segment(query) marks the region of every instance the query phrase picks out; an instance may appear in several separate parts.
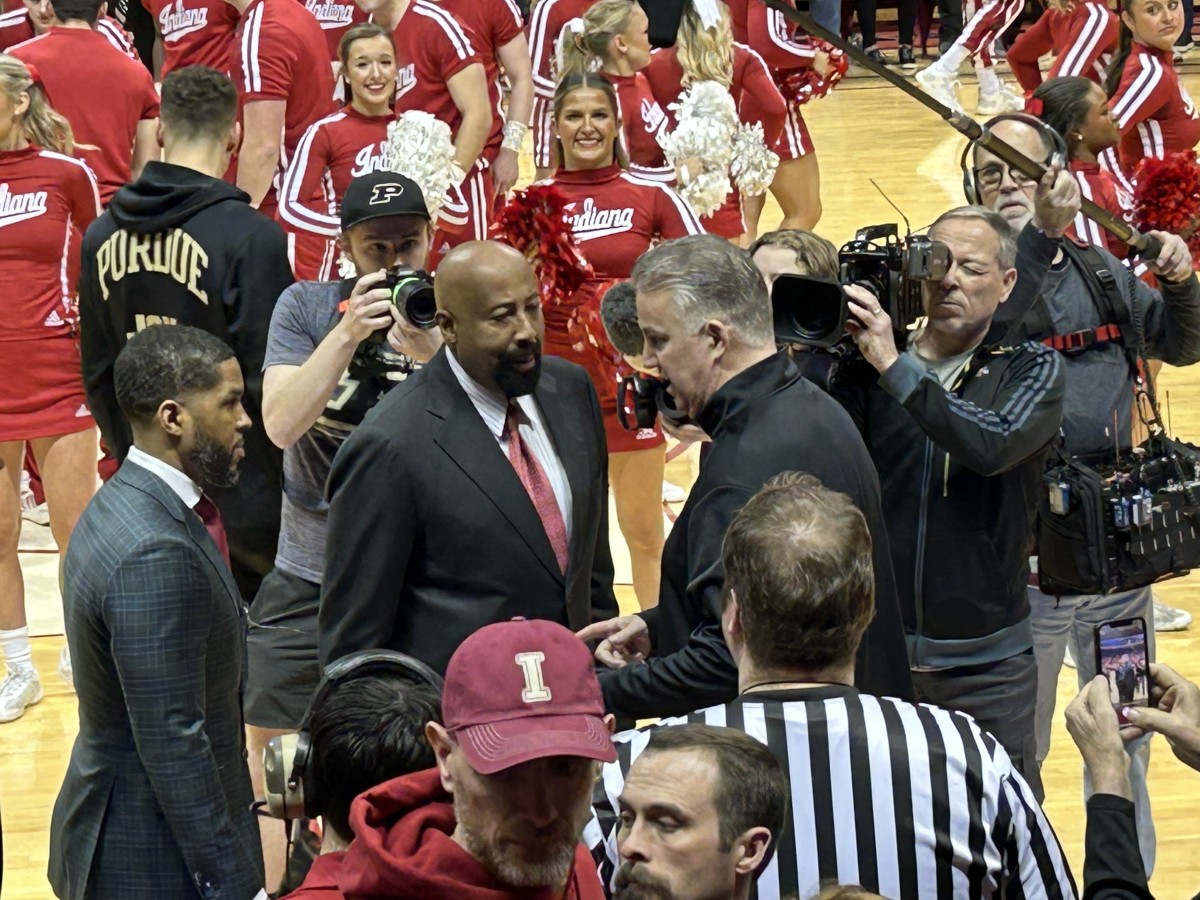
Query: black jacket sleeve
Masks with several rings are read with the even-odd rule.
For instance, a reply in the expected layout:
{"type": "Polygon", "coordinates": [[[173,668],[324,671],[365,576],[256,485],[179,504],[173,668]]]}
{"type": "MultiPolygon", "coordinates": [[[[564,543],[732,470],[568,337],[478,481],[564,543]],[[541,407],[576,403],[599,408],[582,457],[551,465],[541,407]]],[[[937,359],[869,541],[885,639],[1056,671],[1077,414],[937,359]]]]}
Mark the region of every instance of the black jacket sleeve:
{"type": "Polygon", "coordinates": [[[599,494],[600,517],[593,556],[591,579],[591,622],[598,622],[617,617],[619,611],[613,587],[614,570],[609,537],[608,490],[608,458],[604,424],[597,395],[589,377],[581,373],[590,402],[593,422],[592,426],[596,439],[602,473],[599,494]]]}
{"type": "Polygon", "coordinates": [[[731,700],[737,695],[737,670],[723,637],[720,626],[724,573],[721,561],[721,546],[727,526],[737,512],[756,492],[745,485],[724,485],[708,493],[691,512],[687,551],[688,567],[686,604],[700,613],[702,623],[692,632],[684,648],[662,657],[651,657],[643,663],[599,673],[607,708],[616,715],[638,718],[677,715],[731,700]]]}
{"type": "Polygon", "coordinates": [[[322,667],[345,655],[361,650],[388,647],[393,636],[399,603],[399,586],[404,585],[418,526],[417,506],[407,465],[386,433],[374,425],[363,424],[346,440],[333,461],[326,491],[330,506],[327,544],[318,620],[319,656],[322,667]]]}
{"type": "Polygon", "coordinates": [[[1132,315],[1135,323],[1140,316],[1146,345],[1146,356],[1177,366],[1192,365],[1200,360],[1200,283],[1193,275],[1181,283],[1160,282],[1160,291],[1155,291],[1130,273],[1127,280],[1132,315]]]}
{"type": "Polygon", "coordinates": [[[1087,800],[1083,900],[1152,900],[1139,847],[1133,803],[1121,797],[1105,794],[1096,794],[1087,800]]]}
{"type": "Polygon", "coordinates": [[[1061,428],[1065,378],[1060,356],[1050,349],[1027,342],[1005,357],[998,357],[994,365],[1004,368],[993,408],[985,408],[945,390],[940,382],[905,353],[880,377],[880,386],[901,403],[912,418],[934,442],[972,470],[985,477],[999,474],[1017,466],[1047,446],[1061,428]]]}
{"type": "Polygon", "coordinates": [[[288,260],[286,237],[278,224],[255,214],[261,220],[250,234],[231,269],[224,294],[225,314],[230,343],[243,369],[248,410],[253,417],[261,420],[262,400],[262,372],[271,317],[278,298],[294,282],[288,260]]]}
{"type": "Polygon", "coordinates": [[[117,403],[113,378],[113,366],[124,341],[115,333],[96,270],[96,245],[98,241],[95,229],[90,228],[82,243],[81,270],[78,286],[79,320],[83,380],[89,408],[98,426],[105,445],[118,460],[123,460],[132,444],[131,433],[117,403]]]}

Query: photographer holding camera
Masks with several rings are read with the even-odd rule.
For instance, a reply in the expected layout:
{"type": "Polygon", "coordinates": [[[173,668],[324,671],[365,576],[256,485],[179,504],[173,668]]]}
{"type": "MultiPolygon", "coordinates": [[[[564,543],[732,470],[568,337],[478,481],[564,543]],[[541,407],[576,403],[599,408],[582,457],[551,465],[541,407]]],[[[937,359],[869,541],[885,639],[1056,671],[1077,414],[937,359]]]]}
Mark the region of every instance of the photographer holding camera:
{"type": "Polygon", "coordinates": [[[928,231],[929,241],[946,245],[950,256],[943,277],[919,281],[926,320],[898,349],[893,322],[876,297],[859,284],[847,285],[847,328],[863,358],[879,376],[833,388],[859,426],[880,477],[882,497],[918,700],[967,713],[998,739],[1041,801],[1034,722],[1038,682],[1026,585],[1035,508],[1031,499],[1040,488],[1046,451],[1061,426],[1064,378],[1059,355],[1045,346],[1007,341],[1007,327],[992,318],[1016,286],[1016,232],[1001,216],[980,207],[962,207],[942,214],[928,231]]]}
{"type": "MultiPolygon", "coordinates": [[[[262,792],[262,749],[272,736],[297,728],[319,681],[317,615],[327,530],[328,505],[323,495],[335,452],[379,399],[442,346],[438,329],[414,325],[412,319],[432,324],[432,287],[417,269],[427,257],[432,231],[421,189],[404,175],[377,171],[351,181],[342,201],[340,247],[359,277],[338,282],[299,282],[286,290],[276,304],[269,328],[263,378],[263,421],[268,437],[284,451],[282,521],[274,569],[265,577],[252,607],[248,636],[249,658],[245,710],[252,777],[257,797],[262,792]]],[[[277,884],[282,871],[283,842],[277,828],[261,820],[269,887],[277,884]]]]}

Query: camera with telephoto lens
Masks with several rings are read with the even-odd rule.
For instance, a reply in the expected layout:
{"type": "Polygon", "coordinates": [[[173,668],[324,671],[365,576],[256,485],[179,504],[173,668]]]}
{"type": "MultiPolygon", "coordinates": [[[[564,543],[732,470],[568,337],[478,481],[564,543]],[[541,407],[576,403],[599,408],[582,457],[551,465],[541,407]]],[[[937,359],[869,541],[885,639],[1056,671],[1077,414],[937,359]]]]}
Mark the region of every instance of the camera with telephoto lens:
{"type": "MultiPolygon", "coordinates": [[[[432,280],[424,270],[416,270],[406,266],[398,265],[386,271],[383,282],[372,286],[370,290],[385,289],[389,291],[391,302],[402,310],[405,317],[413,326],[428,330],[436,326],[436,304],[432,280]]],[[[359,277],[342,279],[340,297],[343,302],[350,298],[359,277]]],[[[390,328],[380,328],[366,340],[374,342],[384,342],[390,328]]]]}
{"type": "Polygon", "coordinates": [[[850,315],[843,286],[857,284],[871,292],[891,318],[895,330],[901,334],[923,315],[920,282],[944,278],[951,260],[948,246],[923,235],[909,235],[900,240],[896,223],[863,228],[839,250],[839,281],[789,274],[778,275],[771,292],[776,341],[826,348],[836,345],[846,334],[845,324],[850,315]]]}

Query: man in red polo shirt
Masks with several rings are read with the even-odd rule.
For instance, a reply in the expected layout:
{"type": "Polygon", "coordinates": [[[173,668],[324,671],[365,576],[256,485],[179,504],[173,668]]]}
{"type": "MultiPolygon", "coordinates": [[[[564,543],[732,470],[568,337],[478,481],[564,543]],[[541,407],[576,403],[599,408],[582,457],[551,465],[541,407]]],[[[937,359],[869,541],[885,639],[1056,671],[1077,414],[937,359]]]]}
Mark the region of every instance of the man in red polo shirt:
{"type": "Polygon", "coordinates": [[[163,79],[174,69],[195,65],[207,66],[224,74],[229,72],[233,57],[234,34],[238,24],[238,12],[223,0],[140,0],[143,6],[155,21],[157,36],[156,45],[161,47],[161,68],[158,78],[163,79]]]}
{"type": "Polygon", "coordinates": [[[54,0],[53,8],[59,22],[36,37],[10,48],[8,52],[28,65],[37,67],[53,107],[67,118],[74,132],[77,154],[87,162],[97,177],[104,206],[120,187],[137,177],[145,163],[158,155],[156,136],[159,103],[153,80],[145,67],[112,46],[95,27],[104,0],[54,0]]]}
{"type": "Polygon", "coordinates": [[[225,0],[241,14],[235,39],[233,75],[238,88],[243,126],[243,143],[238,159],[237,186],[250,194],[251,204],[273,219],[277,208],[276,189],[301,138],[311,124],[334,111],[334,84],[324,34],[314,15],[296,0],[225,0]]]}

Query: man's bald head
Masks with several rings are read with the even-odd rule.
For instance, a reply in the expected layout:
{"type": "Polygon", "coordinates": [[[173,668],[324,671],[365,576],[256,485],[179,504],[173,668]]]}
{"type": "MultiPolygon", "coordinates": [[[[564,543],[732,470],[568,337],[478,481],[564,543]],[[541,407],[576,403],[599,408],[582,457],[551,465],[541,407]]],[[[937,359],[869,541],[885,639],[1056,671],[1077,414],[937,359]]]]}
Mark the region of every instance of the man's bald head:
{"type": "Polygon", "coordinates": [[[532,392],[537,382],[544,331],[538,283],[531,266],[522,254],[510,246],[494,241],[474,241],[455,247],[439,264],[435,281],[435,295],[438,308],[437,320],[446,344],[467,373],[484,388],[510,398],[532,392]]]}

